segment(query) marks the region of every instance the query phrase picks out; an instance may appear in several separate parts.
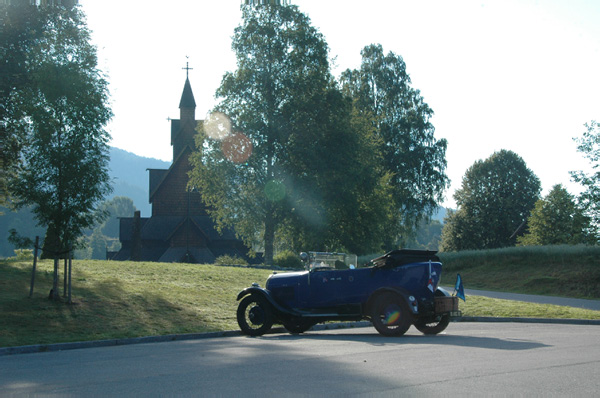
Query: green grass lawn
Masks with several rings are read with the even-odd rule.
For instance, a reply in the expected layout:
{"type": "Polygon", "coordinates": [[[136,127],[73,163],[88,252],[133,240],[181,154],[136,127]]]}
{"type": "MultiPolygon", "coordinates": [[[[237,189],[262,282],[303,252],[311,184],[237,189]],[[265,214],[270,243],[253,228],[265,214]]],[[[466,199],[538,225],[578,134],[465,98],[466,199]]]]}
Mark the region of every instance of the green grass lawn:
{"type": "MultiPolygon", "coordinates": [[[[33,298],[28,298],[32,263],[0,259],[0,311],[2,318],[0,325],[0,347],[172,334],[232,330],[238,329],[235,317],[237,293],[255,281],[264,286],[265,279],[273,271],[258,269],[181,264],[119,262],[77,260],[73,261],[72,286],[72,304],[51,301],[47,297],[52,286],[53,264],[50,260],[38,262],[33,298]]],[[[464,315],[475,316],[546,317],[558,318],[600,319],[600,311],[590,311],[556,306],[521,303],[469,296],[466,303],[459,302],[464,315]]],[[[61,267],[60,292],[62,298],[62,271],[61,267]]]]}
{"type": "MultiPolygon", "coordinates": [[[[263,282],[271,271],[206,265],[118,262],[77,260],[73,262],[72,281],[72,304],[48,301],[48,295],[52,286],[53,264],[50,260],[38,263],[33,298],[28,298],[32,264],[28,262],[0,261],[0,303],[3,321],[0,327],[0,346],[6,346],[170,334],[228,330],[236,330],[235,311],[237,306],[236,294],[253,282],[263,282]]],[[[62,296],[62,274],[60,282],[62,296]]]]}
{"type": "Polygon", "coordinates": [[[439,253],[443,266],[445,284],[452,283],[456,273],[460,273],[467,288],[519,293],[591,299],[600,299],[600,246],[531,246],[489,250],[467,251],[455,253],[439,253]]]}

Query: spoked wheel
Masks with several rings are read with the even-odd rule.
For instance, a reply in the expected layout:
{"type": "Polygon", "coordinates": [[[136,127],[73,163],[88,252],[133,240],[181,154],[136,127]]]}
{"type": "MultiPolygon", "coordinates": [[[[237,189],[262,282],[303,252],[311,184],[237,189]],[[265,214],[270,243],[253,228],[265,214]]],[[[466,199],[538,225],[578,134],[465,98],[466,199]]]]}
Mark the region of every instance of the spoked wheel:
{"type": "Polygon", "coordinates": [[[439,333],[446,329],[450,321],[450,317],[448,314],[444,314],[431,318],[424,318],[416,320],[414,324],[417,329],[423,333],[427,335],[434,335],[439,333]]]}
{"type": "Polygon", "coordinates": [[[375,298],[371,316],[372,322],[377,331],[382,335],[387,336],[401,336],[409,329],[412,320],[412,316],[409,312],[408,306],[403,298],[391,292],[387,292],[382,294],[375,298]]]}
{"type": "MultiPolygon", "coordinates": [[[[439,333],[446,329],[449,324],[450,320],[450,314],[442,314],[433,317],[417,319],[414,323],[415,327],[420,331],[425,334],[430,335],[434,335],[439,333]]],[[[434,292],[434,297],[441,297],[445,296],[443,292],[438,289],[434,292]]]]}
{"type": "Polygon", "coordinates": [[[237,308],[237,321],[243,333],[252,336],[259,336],[264,334],[270,330],[273,324],[273,313],[270,305],[266,300],[259,296],[253,295],[244,297],[237,308]]]}
{"type": "Polygon", "coordinates": [[[315,323],[309,320],[304,319],[300,318],[294,318],[290,320],[283,323],[284,328],[291,334],[298,334],[303,333],[312,327],[315,323]]]}

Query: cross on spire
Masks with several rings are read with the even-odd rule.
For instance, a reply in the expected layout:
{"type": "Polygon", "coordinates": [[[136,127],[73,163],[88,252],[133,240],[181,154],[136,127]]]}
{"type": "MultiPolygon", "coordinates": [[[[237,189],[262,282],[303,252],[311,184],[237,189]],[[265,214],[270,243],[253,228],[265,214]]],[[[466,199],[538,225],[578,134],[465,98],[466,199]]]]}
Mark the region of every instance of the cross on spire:
{"type": "Polygon", "coordinates": [[[186,61],[186,67],[182,68],[182,69],[186,70],[186,78],[190,77],[189,76],[189,70],[193,70],[194,69],[189,67],[189,62],[186,61]]]}

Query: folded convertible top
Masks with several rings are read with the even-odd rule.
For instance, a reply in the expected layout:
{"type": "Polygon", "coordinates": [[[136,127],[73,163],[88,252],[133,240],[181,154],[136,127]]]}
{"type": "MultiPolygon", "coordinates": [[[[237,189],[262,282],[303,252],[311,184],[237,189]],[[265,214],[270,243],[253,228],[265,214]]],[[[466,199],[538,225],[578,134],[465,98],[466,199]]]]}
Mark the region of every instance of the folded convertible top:
{"type": "Polygon", "coordinates": [[[440,262],[440,258],[436,255],[437,251],[405,249],[400,249],[391,251],[379,257],[372,260],[371,261],[375,267],[395,267],[413,263],[427,262],[430,261],[440,262]]]}

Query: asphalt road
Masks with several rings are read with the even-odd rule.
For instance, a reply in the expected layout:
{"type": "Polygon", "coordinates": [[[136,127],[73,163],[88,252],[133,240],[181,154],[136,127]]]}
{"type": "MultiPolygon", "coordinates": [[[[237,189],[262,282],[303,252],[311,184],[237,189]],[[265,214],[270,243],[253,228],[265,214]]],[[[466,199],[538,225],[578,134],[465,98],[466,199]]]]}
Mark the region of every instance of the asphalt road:
{"type": "Polygon", "coordinates": [[[471,396],[508,395],[595,396],[600,388],[600,326],[508,323],[452,323],[442,335],[425,337],[413,328],[402,338],[386,338],[378,335],[372,327],[308,332],[304,335],[272,334],[257,338],[242,336],[14,355],[0,357],[0,395],[5,396],[243,396],[391,396],[471,396]]]}

